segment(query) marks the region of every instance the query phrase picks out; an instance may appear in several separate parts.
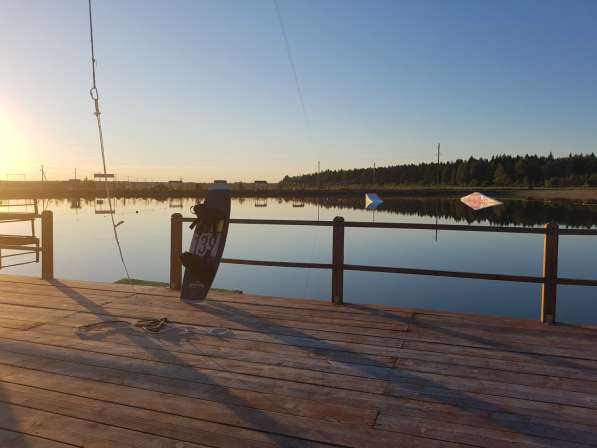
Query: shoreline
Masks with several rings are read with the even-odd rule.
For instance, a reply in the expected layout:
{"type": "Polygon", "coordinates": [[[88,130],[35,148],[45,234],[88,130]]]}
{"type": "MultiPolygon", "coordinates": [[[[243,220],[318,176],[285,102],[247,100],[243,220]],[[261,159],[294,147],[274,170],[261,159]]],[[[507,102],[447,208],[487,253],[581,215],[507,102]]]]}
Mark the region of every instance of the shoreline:
{"type": "MultiPolygon", "coordinates": [[[[516,187],[433,187],[409,186],[397,187],[363,186],[347,188],[331,188],[327,187],[302,189],[281,188],[274,184],[256,188],[253,184],[231,183],[232,196],[238,198],[263,197],[313,198],[322,197],[354,197],[373,191],[381,196],[397,198],[403,197],[420,198],[458,198],[476,191],[499,198],[510,199],[543,200],[574,200],[597,202],[597,187],[538,188],[516,187]]],[[[105,198],[103,182],[79,182],[65,181],[31,182],[0,181],[0,200],[15,199],[105,198]]],[[[201,197],[206,195],[208,184],[192,183],[171,184],[166,182],[146,183],[112,182],[110,186],[111,195],[120,198],[139,198],[143,197],[162,198],[185,197],[201,197]]]]}

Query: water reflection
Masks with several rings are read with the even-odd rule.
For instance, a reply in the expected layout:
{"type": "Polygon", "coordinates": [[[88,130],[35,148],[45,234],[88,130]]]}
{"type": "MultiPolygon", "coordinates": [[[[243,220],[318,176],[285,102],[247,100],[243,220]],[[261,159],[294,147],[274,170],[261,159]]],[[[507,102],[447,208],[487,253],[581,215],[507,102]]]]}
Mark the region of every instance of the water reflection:
{"type": "MultiPolygon", "coordinates": [[[[460,203],[459,199],[401,198],[383,197],[384,203],[374,212],[365,210],[364,197],[336,198],[247,197],[233,199],[232,218],[260,219],[332,220],[336,216],[343,216],[347,221],[414,222],[447,224],[458,223],[494,225],[541,226],[550,221],[569,227],[592,227],[597,223],[597,207],[576,205],[571,203],[509,200],[502,206],[475,212],[460,203]]],[[[541,276],[543,240],[541,235],[440,231],[438,238],[433,230],[347,229],[345,251],[346,263],[541,276]]],[[[536,318],[540,303],[540,287],[535,285],[373,273],[350,272],[345,275],[345,299],[350,302],[368,303],[536,318]]],[[[43,205],[54,212],[55,274],[60,278],[113,282],[124,277],[114,244],[109,215],[95,213],[103,206],[94,198],[50,199],[43,205]]],[[[119,228],[126,258],[134,278],[167,282],[169,270],[170,215],[177,212],[190,217],[190,207],[199,199],[190,198],[120,198],[115,201],[116,219],[125,222],[119,228]]],[[[331,229],[327,227],[232,225],[224,255],[230,258],[331,263],[331,229]]],[[[222,265],[216,278],[215,287],[242,290],[249,293],[289,297],[306,297],[330,300],[330,271],[222,265]]],[[[597,238],[565,236],[560,239],[560,276],[597,279],[597,238]]],[[[560,287],[557,313],[563,321],[597,323],[597,288],[560,287]]],[[[31,230],[26,223],[1,223],[1,234],[25,234],[31,230]]],[[[39,264],[8,268],[0,272],[39,276],[39,264]]],[[[183,247],[189,247],[191,231],[185,228],[183,247]]]]}
{"type": "MultiPolygon", "coordinates": [[[[477,223],[487,223],[495,225],[540,226],[552,221],[566,227],[580,227],[589,228],[597,225],[597,205],[587,205],[564,201],[560,202],[517,200],[505,200],[502,206],[475,211],[461,203],[458,199],[450,198],[400,198],[384,197],[384,202],[378,207],[376,211],[390,214],[439,218],[456,222],[477,223]]],[[[301,198],[302,207],[306,203],[326,209],[343,209],[360,210],[364,209],[364,199],[360,197],[350,197],[346,198],[301,198]]],[[[285,198],[282,201],[291,202],[295,206],[297,199],[285,198]]]]}

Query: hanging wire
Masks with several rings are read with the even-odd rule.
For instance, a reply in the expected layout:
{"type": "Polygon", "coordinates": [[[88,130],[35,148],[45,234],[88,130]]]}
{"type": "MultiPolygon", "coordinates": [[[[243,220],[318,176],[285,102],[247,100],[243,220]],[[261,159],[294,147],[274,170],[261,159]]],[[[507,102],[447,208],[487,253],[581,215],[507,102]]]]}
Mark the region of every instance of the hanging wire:
{"type": "Polygon", "coordinates": [[[99,95],[96,83],[96,62],[94,47],[93,21],[92,14],[92,7],[91,0],[88,0],[89,12],[90,41],[91,45],[92,84],[90,91],[90,96],[94,102],[95,110],[94,115],[96,116],[103,169],[105,191],[108,202],[112,226],[113,234],[120,258],[123,267],[129,284],[133,291],[136,292],[127,266],[118,234],[117,227],[121,223],[116,223],[110,190],[107,179],[107,168],[104,143],[99,102],[99,95]]]}
{"type": "MultiPolygon", "coordinates": [[[[287,55],[288,60],[293,76],[297,93],[304,118],[308,141],[312,148],[314,145],[314,139],[310,121],[305,102],[301,85],[292,52],[285,25],[278,0],[273,0],[274,6],[279,24],[287,55]]],[[[309,294],[311,270],[306,268],[305,277],[305,290],[307,294],[309,294]]],[[[313,253],[315,248],[313,247],[311,251],[313,253]]],[[[313,239],[313,244],[315,244],[315,239],[313,239]]]]}
{"type": "Polygon", "coordinates": [[[286,52],[294,79],[297,92],[304,117],[307,128],[310,133],[310,122],[305,103],[303,95],[301,86],[295,64],[285,26],[282,14],[277,0],[273,0],[281,32],[285,45],[286,52]]]}

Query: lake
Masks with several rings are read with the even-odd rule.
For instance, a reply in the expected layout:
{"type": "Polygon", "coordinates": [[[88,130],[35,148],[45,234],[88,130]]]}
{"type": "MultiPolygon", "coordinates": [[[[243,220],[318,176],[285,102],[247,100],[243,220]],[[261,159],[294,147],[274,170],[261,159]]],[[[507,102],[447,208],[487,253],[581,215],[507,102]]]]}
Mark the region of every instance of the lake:
{"type": "MultiPolygon", "coordinates": [[[[501,206],[477,212],[472,211],[455,199],[389,199],[375,212],[365,210],[363,197],[334,199],[310,199],[265,198],[233,199],[232,214],[233,218],[328,220],[340,215],[347,220],[358,221],[537,226],[553,221],[565,227],[591,227],[597,223],[597,205],[532,201],[508,200],[501,206]]],[[[543,236],[537,235],[444,231],[381,229],[350,229],[346,230],[345,263],[541,276],[543,236]]],[[[345,272],[345,301],[529,318],[539,318],[541,285],[476,280],[360,272],[345,272]]],[[[114,242],[109,215],[101,213],[107,209],[107,201],[55,199],[47,201],[42,205],[54,212],[55,274],[57,278],[104,281],[111,282],[125,277],[114,242]]],[[[190,208],[197,200],[193,198],[159,199],[116,199],[116,221],[125,221],[118,228],[126,260],[133,278],[167,282],[169,274],[170,214],[178,212],[190,217],[190,208]]],[[[331,263],[331,227],[267,226],[233,224],[230,230],[224,257],[232,258],[331,263]]],[[[305,297],[329,300],[331,293],[331,271],[321,270],[221,265],[214,286],[242,290],[248,293],[288,297],[305,297]]],[[[561,236],[559,276],[597,279],[597,236],[561,236]]],[[[566,322],[597,324],[597,287],[558,286],[558,320],[566,322]]],[[[40,265],[36,263],[3,268],[0,273],[40,276],[40,265]]],[[[28,234],[30,223],[2,223],[0,234],[28,234]]],[[[25,211],[31,207],[14,207],[18,200],[0,202],[0,211],[25,211]]],[[[24,262],[34,257],[28,255],[2,259],[3,264],[24,262]]],[[[188,247],[191,231],[185,226],[184,247],[188,247]]]]}

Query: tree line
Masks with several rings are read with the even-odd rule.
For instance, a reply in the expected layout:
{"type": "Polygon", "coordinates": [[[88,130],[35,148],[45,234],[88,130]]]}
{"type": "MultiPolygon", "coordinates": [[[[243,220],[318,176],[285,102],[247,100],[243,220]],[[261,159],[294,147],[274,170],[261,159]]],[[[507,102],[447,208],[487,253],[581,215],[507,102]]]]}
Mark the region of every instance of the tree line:
{"type": "Polygon", "coordinates": [[[365,168],[330,170],[314,173],[284,177],[279,185],[287,187],[347,187],[355,185],[381,185],[385,186],[410,185],[480,186],[525,186],[529,187],[590,186],[597,186],[597,158],[594,153],[588,154],[570,154],[566,157],[554,157],[551,153],[547,156],[529,155],[522,156],[500,155],[488,159],[471,157],[466,160],[461,159],[447,162],[410,164],[371,168],[365,168]]]}

